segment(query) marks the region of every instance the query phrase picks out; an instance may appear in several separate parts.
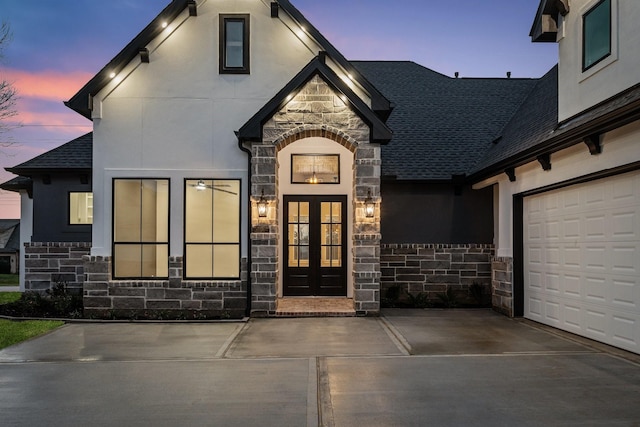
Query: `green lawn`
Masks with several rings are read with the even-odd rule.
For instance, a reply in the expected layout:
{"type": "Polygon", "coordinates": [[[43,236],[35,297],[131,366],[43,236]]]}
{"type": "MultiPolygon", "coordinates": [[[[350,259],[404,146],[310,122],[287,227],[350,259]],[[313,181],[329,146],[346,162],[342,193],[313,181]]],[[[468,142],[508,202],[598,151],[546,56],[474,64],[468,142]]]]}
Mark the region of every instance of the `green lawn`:
{"type": "Polygon", "coordinates": [[[26,340],[30,338],[38,336],[63,325],[65,323],[61,321],[12,321],[0,319],[0,349],[13,345],[26,340]]]}
{"type": "Polygon", "coordinates": [[[0,274],[0,286],[18,286],[19,284],[19,275],[15,274],[0,274]]]}
{"type": "Polygon", "coordinates": [[[19,292],[0,292],[0,305],[12,302],[19,300],[22,294],[19,292]]]}

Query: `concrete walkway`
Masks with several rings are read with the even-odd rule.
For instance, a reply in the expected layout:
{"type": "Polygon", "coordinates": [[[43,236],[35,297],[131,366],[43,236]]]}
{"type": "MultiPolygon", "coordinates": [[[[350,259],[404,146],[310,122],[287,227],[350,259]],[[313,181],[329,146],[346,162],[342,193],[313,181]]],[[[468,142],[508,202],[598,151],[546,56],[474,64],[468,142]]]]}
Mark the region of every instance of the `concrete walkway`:
{"type": "Polygon", "coordinates": [[[386,310],[382,318],[335,318],[253,319],[246,323],[190,324],[112,324],[68,324],[50,334],[0,351],[0,409],[2,426],[128,425],[180,426],[197,425],[224,426],[441,426],[640,425],[640,358],[524,321],[510,319],[486,310],[386,310]]]}

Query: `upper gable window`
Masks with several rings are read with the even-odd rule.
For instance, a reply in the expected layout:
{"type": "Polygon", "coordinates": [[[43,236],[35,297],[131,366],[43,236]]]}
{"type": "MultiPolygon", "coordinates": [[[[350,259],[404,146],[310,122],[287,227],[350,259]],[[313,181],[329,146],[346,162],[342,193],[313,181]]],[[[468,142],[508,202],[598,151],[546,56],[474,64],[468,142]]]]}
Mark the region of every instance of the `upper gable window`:
{"type": "Polygon", "coordinates": [[[607,57],[611,54],[612,39],[611,30],[611,0],[600,0],[597,4],[584,14],[583,19],[583,71],[585,71],[607,57]]]}
{"type": "Polygon", "coordinates": [[[249,42],[250,39],[249,34],[250,20],[248,14],[235,14],[231,15],[220,15],[220,61],[219,68],[221,74],[250,74],[249,42]]]}

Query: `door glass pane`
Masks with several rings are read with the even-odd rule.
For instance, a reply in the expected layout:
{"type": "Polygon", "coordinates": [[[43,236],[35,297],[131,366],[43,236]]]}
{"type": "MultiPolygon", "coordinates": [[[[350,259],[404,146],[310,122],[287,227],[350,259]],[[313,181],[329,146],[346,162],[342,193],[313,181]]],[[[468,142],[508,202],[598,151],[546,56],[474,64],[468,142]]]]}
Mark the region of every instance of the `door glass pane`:
{"type": "Polygon", "coordinates": [[[326,202],[322,202],[321,205],[321,221],[324,223],[330,223],[331,221],[331,203],[326,202]]]}
{"type": "Polygon", "coordinates": [[[291,267],[298,267],[298,247],[296,246],[293,246],[289,247],[289,253],[288,266],[291,267]]]}
{"type": "Polygon", "coordinates": [[[321,244],[324,245],[331,245],[332,243],[331,227],[333,227],[329,224],[323,224],[321,227],[321,244]]]}
{"type": "Polygon", "coordinates": [[[309,265],[309,247],[307,246],[300,246],[299,249],[299,266],[302,267],[308,267],[309,265]]]}
{"type": "Polygon", "coordinates": [[[309,203],[307,202],[301,202],[299,208],[299,222],[302,223],[308,223],[309,221],[309,203]]]}
{"type": "Polygon", "coordinates": [[[306,245],[310,244],[309,243],[309,224],[300,224],[299,227],[299,244],[306,245]]]}
{"type": "Polygon", "coordinates": [[[338,246],[333,246],[332,249],[332,257],[331,255],[332,263],[332,267],[341,267],[342,263],[341,256],[342,252],[342,248],[338,246]]]}
{"type": "Polygon", "coordinates": [[[297,245],[299,244],[298,233],[298,225],[296,224],[292,224],[290,226],[289,224],[288,238],[289,240],[288,244],[291,245],[297,245]]]}
{"type": "Polygon", "coordinates": [[[342,235],[341,234],[342,230],[342,226],[339,224],[335,224],[330,227],[332,227],[331,240],[331,244],[336,245],[340,245],[342,244],[341,239],[342,235]]]}
{"type": "Polygon", "coordinates": [[[342,211],[342,203],[338,202],[334,202],[333,204],[332,202],[332,222],[335,223],[341,223],[342,221],[341,215],[342,211]]]}
{"type": "Polygon", "coordinates": [[[288,222],[291,223],[297,223],[298,221],[298,203],[296,202],[290,202],[288,203],[289,211],[289,218],[288,222]]]}

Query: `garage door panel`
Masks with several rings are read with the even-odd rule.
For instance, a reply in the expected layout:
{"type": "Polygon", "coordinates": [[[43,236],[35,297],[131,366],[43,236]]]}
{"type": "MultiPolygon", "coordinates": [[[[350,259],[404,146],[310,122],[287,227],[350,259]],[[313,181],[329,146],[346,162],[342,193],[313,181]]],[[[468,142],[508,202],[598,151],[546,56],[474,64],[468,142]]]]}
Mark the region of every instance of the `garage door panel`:
{"type": "Polygon", "coordinates": [[[615,315],[613,318],[613,339],[621,345],[637,346],[640,339],[638,336],[638,321],[630,317],[619,315],[615,315]]]}
{"type": "Polygon", "coordinates": [[[565,322],[567,329],[572,332],[579,332],[582,328],[582,313],[580,307],[569,304],[565,304],[565,322]]]}
{"type": "Polygon", "coordinates": [[[523,212],[525,317],[635,352],[640,352],[640,171],[564,188],[525,198],[523,212]]]}
{"type": "Polygon", "coordinates": [[[637,245],[629,244],[614,244],[612,248],[611,257],[612,271],[617,274],[626,274],[634,276],[638,274],[638,267],[639,269],[638,260],[639,254],[637,245]]]}
{"type": "Polygon", "coordinates": [[[563,282],[564,286],[564,291],[565,297],[570,298],[580,298],[582,289],[581,284],[581,279],[579,275],[565,274],[563,282]]]}
{"type": "Polygon", "coordinates": [[[638,240],[640,233],[640,221],[638,221],[638,213],[626,210],[620,210],[611,214],[611,224],[613,236],[616,240],[638,240]]]}
{"type": "Polygon", "coordinates": [[[640,285],[637,280],[631,280],[624,278],[612,278],[613,294],[613,303],[623,310],[636,310],[640,309],[640,296],[638,295],[640,292],[640,285]]]}

